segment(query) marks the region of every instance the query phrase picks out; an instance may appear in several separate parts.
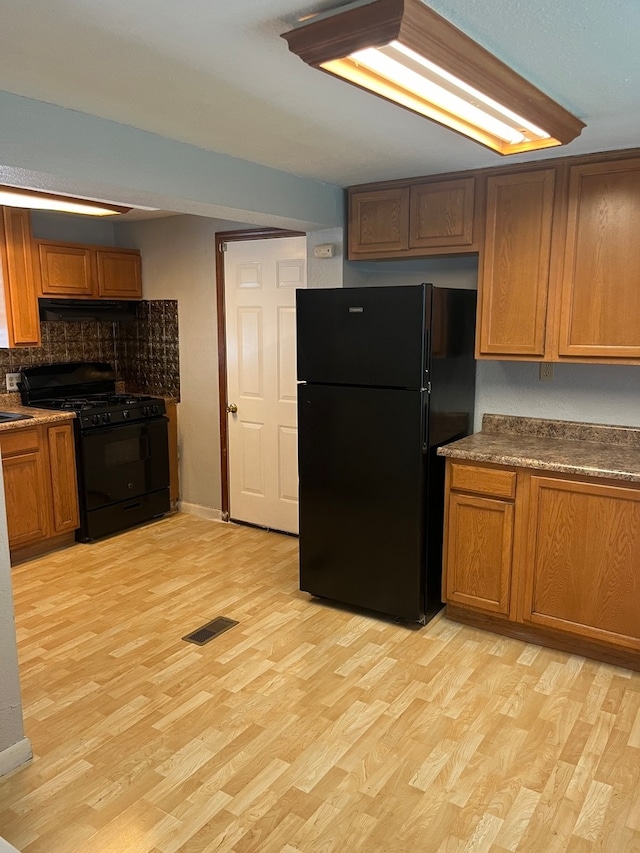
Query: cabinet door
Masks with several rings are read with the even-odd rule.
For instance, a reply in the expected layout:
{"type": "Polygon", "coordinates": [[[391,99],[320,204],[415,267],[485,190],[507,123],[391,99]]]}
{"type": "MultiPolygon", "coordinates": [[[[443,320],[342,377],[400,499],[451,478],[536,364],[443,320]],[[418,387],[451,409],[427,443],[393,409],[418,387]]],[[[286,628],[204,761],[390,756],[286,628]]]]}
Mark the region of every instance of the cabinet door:
{"type": "Polygon", "coordinates": [[[531,486],[524,610],[524,621],[632,649],[640,650],[640,489],[613,486],[541,476],[532,476],[531,486]]]}
{"type": "Polygon", "coordinates": [[[353,191],[349,196],[349,257],[384,255],[408,249],[409,209],[409,188],[403,188],[364,192],[353,191]]]}
{"type": "Polygon", "coordinates": [[[428,182],[410,187],[410,223],[409,248],[432,248],[457,246],[463,249],[473,244],[473,229],[475,177],[462,179],[428,182]]]}
{"type": "Polygon", "coordinates": [[[96,255],[97,264],[98,296],[115,299],[140,299],[142,295],[141,264],[140,253],[132,251],[97,250],[96,255]]]}
{"type": "Polygon", "coordinates": [[[67,297],[78,298],[95,296],[94,276],[92,252],[89,248],[39,241],[38,245],[41,277],[41,287],[43,295],[53,297],[67,297]]]}
{"type": "Polygon", "coordinates": [[[640,158],[571,167],[570,176],[567,233],[562,290],[559,355],[599,358],[640,359],[640,288],[637,283],[640,263],[640,158]]]}
{"type": "Polygon", "coordinates": [[[47,436],[51,483],[52,505],[53,533],[59,534],[75,530],[79,525],[78,494],[77,487],[75,453],[73,431],[71,424],[48,425],[47,436]]]}
{"type": "Polygon", "coordinates": [[[168,420],[169,469],[170,485],[170,499],[172,503],[176,502],[179,498],[179,465],[178,432],[177,403],[173,400],[166,400],[166,413],[168,420]]]}
{"type": "Polygon", "coordinates": [[[547,169],[526,173],[492,176],[487,179],[486,230],[479,282],[479,314],[478,357],[511,355],[542,359],[545,354],[545,340],[555,179],[555,169],[547,169]]]}
{"type": "Polygon", "coordinates": [[[5,321],[4,327],[0,331],[0,347],[26,346],[39,346],[41,342],[36,289],[34,274],[33,246],[31,236],[29,211],[17,208],[4,207],[0,209],[0,280],[4,285],[5,321]]]}
{"type": "Polygon", "coordinates": [[[500,500],[452,492],[448,496],[445,569],[446,575],[445,598],[449,602],[496,614],[509,616],[510,606],[514,505],[500,500]]]}
{"type": "Polygon", "coordinates": [[[0,438],[0,447],[2,458],[8,533],[10,549],[36,542],[49,536],[49,507],[45,465],[38,430],[34,428],[5,432],[0,438]]]}

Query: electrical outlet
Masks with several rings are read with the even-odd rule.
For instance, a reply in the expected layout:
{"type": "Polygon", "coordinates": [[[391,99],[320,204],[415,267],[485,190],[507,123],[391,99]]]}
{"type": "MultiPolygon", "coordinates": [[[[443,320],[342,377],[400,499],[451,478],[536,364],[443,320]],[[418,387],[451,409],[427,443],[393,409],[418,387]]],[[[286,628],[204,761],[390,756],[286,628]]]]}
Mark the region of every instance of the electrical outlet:
{"type": "Polygon", "coordinates": [[[18,383],[20,380],[20,373],[6,373],[6,388],[8,392],[18,391],[18,383]]]}
{"type": "Polygon", "coordinates": [[[553,380],[553,363],[540,363],[539,372],[539,381],[549,382],[553,380]]]}

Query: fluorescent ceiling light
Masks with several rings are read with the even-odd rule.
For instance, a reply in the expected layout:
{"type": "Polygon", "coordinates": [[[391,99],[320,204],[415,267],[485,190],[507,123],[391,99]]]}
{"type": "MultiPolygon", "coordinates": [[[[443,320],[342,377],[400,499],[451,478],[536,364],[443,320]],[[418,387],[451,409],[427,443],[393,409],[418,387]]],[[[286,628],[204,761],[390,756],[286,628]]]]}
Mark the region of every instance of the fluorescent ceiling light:
{"type": "Polygon", "coordinates": [[[584,124],[419,0],[359,0],[353,4],[313,18],[284,35],[290,49],[307,63],[465,135],[502,154],[515,153],[566,144],[580,134],[584,124]]]}
{"type": "Polygon", "coordinates": [[[34,190],[5,186],[0,186],[0,206],[5,206],[55,211],[69,213],[98,216],[108,216],[128,212],[131,208],[104,202],[100,202],[53,194],[34,190]]]}

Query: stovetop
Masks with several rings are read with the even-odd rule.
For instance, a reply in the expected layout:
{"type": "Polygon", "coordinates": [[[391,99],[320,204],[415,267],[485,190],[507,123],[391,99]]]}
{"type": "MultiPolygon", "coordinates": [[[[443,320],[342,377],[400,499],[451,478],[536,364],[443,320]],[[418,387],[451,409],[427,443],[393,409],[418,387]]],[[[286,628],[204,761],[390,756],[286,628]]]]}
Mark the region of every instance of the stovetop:
{"type": "Polygon", "coordinates": [[[158,399],[147,395],[119,394],[98,394],[79,397],[57,397],[48,399],[37,403],[41,407],[60,409],[69,409],[79,413],[95,409],[108,409],[120,406],[131,406],[140,405],[145,402],[152,401],[156,403],[158,399]]]}
{"type": "Polygon", "coordinates": [[[117,394],[108,393],[75,397],[59,397],[40,400],[32,405],[42,408],[76,412],[81,429],[85,429],[143,421],[162,416],[167,410],[163,399],[145,395],[117,394]]]}
{"type": "Polygon", "coordinates": [[[115,392],[115,373],[111,365],[101,362],[75,362],[43,365],[22,368],[21,373],[21,397],[23,405],[49,409],[72,411],[77,413],[77,422],[82,430],[148,420],[163,416],[166,412],[166,406],[163,398],[139,394],[120,394],[115,392]]]}

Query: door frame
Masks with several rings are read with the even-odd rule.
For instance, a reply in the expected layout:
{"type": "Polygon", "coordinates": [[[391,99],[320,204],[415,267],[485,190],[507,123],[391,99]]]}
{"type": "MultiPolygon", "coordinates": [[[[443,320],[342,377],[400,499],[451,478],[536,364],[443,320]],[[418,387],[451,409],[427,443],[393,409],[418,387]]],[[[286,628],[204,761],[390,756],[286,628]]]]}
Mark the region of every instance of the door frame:
{"type": "Polygon", "coordinates": [[[217,312],[219,397],[220,427],[221,498],[221,511],[223,520],[228,522],[230,515],[229,471],[228,452],[228,415],[226,408],[228,403],[227,370],[226,318],[225,295],[225,269],[223,243],[267,239],[307,236],[305,232],[273,228],[254,229],[222,232],[215,233],[216,308],[217,312]]]}

